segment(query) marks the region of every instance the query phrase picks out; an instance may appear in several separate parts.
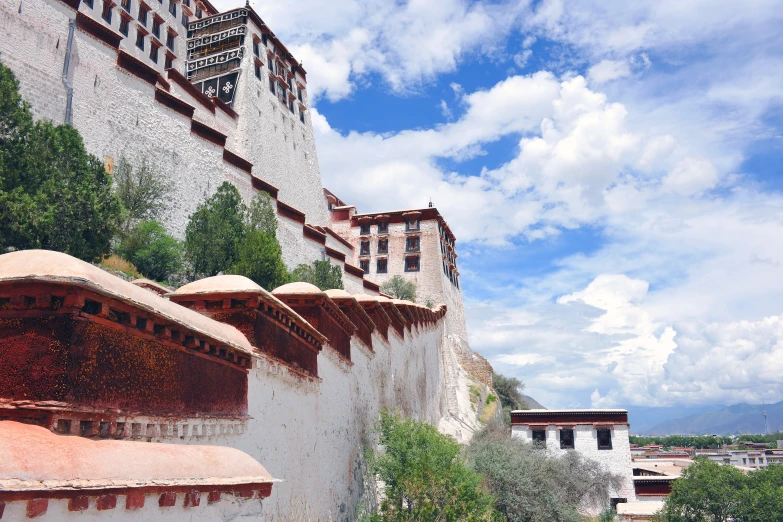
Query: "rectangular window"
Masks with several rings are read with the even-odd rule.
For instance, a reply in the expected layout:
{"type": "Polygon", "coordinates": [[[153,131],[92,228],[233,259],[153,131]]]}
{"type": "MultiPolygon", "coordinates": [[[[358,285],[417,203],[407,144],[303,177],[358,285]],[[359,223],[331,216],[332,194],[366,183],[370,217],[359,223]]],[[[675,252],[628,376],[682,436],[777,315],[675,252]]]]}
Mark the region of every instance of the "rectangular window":
{"type": "Polygon", "coordinates": [[[377,262],[377,273],[382,274],[388,273],[387,272],[387,259],[383,258],[384,259],[378,259],[377,262]]]}
{"type": "Polygon", "coordinates": [[[270,72],[271,73],[274,71],[272,58],[268,56],[268,61],[267,65],[270,72]]]}
{"type": "Polygon", "coordinates": [[[265,47],[266,46],[268,45],[268,37],[266,33],[265,33],[263,34],[262,35],[262,41],[265,47]]]}
{"type": "Polygon", "coordinates": [[[532,439],[535,444],[546,446],[546,430],[532,430],[532,439]]]}
{"type": "Polygon", "coordinates": [[[166,56],[165,65],[165,69],[168,69],[173,68],[173,64],[174,58],[172,55],[168,54],[166,56]]]}
{"type": "Polygon", "coordinates": [[[303,89],[299,88],[298,91],[298,100],[303,103],[304,103],[303,96],[303,89]]]}
{"type": "Polygon", "coordinates": [[[119,28],[119,30],[124,36],[128,36],[129,30],[129,21],[130,19],[123,17],[122,16],[119,28]]]}
{"type": "Polygon", "coordinates": [[[93,0],[83,0],[83,3],[92,9],[94,5],[93,4],[93,0]]]}
{"type": "Polygon", "coordinates": [[[156,18],[154,18],[153,21],[152,28],[152,32],[155,37],[160,38],[160,31],[161,25],[160,21],[156,18]]]}
{"type": "Polygon", "coordinates": [[[145,34],[137,30],[137,34],[136,45],[139,49],[144,50],[145,34]]]}
{"type": "Polygon", "coordinates": [[[159,46],[155,45],[151,43],[150,54],[150,59],[155,63],[159,62],[158,61],[158,52],[159,46]]]}
{"type": "Polygon", "coordinates": [[[612,450],[612,445],[611,430],[609,429],[602,428],[597,430],[597,441],[599,450],[612,450]]]}
{"type": "Polygon", "coordinates": [[[560,429],[560,445],[561,449],[574,449],[574,429],[560,429]]]}
{"type": "Polygon", "coordinates": [[[276,93],[275,87],[275,83],[273,79],[270,74],[269,83],[269,88],[271,93],[274,94],[276,93]]]}
{"type": "Polygon", "coordinates": [[[139,9],[138,20],[142,25],[146,26],[147,22],[148,11],[144,5],[140,3],[139,9]]]}
{"type": "Polygon", "coordinates": [[[406,231],[418,231],[420,226],[420,224],[419,219],[408,219],[410,220],[406,220],[406,231]]]}
{"type": "Polygon", "coordinates": [[[183,4],[186,6],[190,7],[191,3],[191,0],[182,0],[183,4]]]}
{"type": "Polygon", "coordinates": [[[189,21],[189,17],[185,15],[184,11],[183,11],[181,19],[181,22],[184,27],[187,28],[189,21]]]}
{"type": "Polygon", "coordinates": [[[406,238],[406,252],[418,252],[420,249],[420,236],[412,236],[406,238]]]}
{"type": "Polygon", "coordinates": [[[360,255],[369,255],[370,253],[370,242],[368,241],[362,241],[360,247],[360,255]]]}
{"type": "Polygon", "coordinates": [[[293,97],[289,97],[289,109],[292,114],[295,114],[295,110],[294,101],[293,97]]]}
{"type": "Polygon", "coordinates": [[[382,222],[378,222],[378,226],[377,224],[379,234],[384,234],[388,233],[388,222],[384,221],[382,222]]]}
{"type": "Polygon", "coordinates": [[[260,64],[256,62],[254,66],[255,68],[255,74],[256,78],[260,80],[261,78],[261,68],[260,64]]]}
{"type": "Polygon", "coordinates": [[[369,235],[371,232],[371,224],[368,222],[364,222],[360,224],[360,234],[363,235],[369,235]]]}
{"type": "Polygon", "coordinates": [[[405,256],[405,272],[417,272],[420,270],[419,261],[419,256],[405,256]]]}
{"type": "Polygon", "coordinates": [[[255,40],[253,42],[253,52],[256,57],[259,57],[260,55],[259,46],[259,42],[255,40]]]}
{"type": "Polygon", "coordinates": [[[378,241],[378,245],[377,250],[378,254],[387,254],[388,252],[388,239],[379,239],[378,241]]]}
{"type": "Polygon", "coordinates": [[[177,4],[173,1],[175,0],[169,0],[169,13],[176,17],[177,13],[177,4]]]}
{"type": "Polygon", "coordinates": [[[131,9],[131,1],[133,0],[121,0],[121,5],[124,10],[129,13],[130,13],[131,9]]]}
{"type": "Polygon", "coordinates": [[[169,50],[174,51],[175,34],[170,32],[167,35],[167,40],[166,45],[169,50]]]}
{"type": "Polygon", "coordinates": [[[304,124],[305,122],[305,115],[304,111],[300,110],[299,115],[300,122],[304,124]]]}
{"type": "Polygon", "coordinates": [[[365,259],[360,261],[360,267],[362,271],[366,274],[370,273],[369,272],[369,260],[365,259]]]}
{"type": "Polygon", "coordinates": [[[196,17],[199,19],[201,19],[203,15],[203,14],[202,10],[198,7],[197,6],[195,13],[196,17]]]}
{"type": "Polygon", "coordinates": [[[112,18],[113,5],[109,1],[104,1],[103,6],[102,14],[102,18],[109,24],[111,24],[112,18]]]}

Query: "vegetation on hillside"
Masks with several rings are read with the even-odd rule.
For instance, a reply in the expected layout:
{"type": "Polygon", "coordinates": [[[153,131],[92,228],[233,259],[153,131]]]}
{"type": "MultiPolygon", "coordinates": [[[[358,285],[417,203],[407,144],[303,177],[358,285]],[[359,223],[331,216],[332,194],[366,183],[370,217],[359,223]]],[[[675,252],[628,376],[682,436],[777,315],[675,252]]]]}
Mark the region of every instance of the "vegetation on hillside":
{"type": "Polygon", "coordinates": [[[405,278],[399,275],[395,275],[385,282],[381,287],[381,292],[397,299],[415,302],[417,289],[414,283],[406,280],[405,278]]]}
{"type": "Polygon", "coordinates": [[[493,387],[498,395],[503,412],[504,419],[507,425],[510,425],[510,413],[512,410],[529,409],[523,397],[522,392],[524,385],[519,379],[506,377],[497,373],[493,373],[493,387]]]}
{"type": "Polygon", "coordinates": [[[740,435],[735,437],[723,436],[701,435],[697,436],[677,435],[654,437],[646,437],[630,435],[630,443],[642,446],[653,444],[661,445],[666,449],[677,447],[682,447],[700,449],[718,449],[731,444],[736,444],[743,442],[766,443],[769,448],[776,448],[776,440],[783,440],[783,433],[779,432],[768,435],[752,434],[740,435]]]}
{"type": "Polygon", "coordinates": [[[774,465],[746,474],[732,466],[722,465],[700,457],[696,462],[684,470],[681,478],[674,482],[671,495],[666,499],[664,508],[652,519],[657,522],[765,522],[783,520],[783,465],[774,465]]]}
{"type": "Polygon", "coordinates": [[[18,82],[10,69],[0,64],[0,250],[40,248],[61,251],[87,261],[98,261],[111,250],[111,242],[120,219],[121,206],[112,189],[112,181],[99,158],[86,153],[80,134],[70,125],[56,125],[44,120],[34,121],[29,105],[20,97],[18,82]]]}

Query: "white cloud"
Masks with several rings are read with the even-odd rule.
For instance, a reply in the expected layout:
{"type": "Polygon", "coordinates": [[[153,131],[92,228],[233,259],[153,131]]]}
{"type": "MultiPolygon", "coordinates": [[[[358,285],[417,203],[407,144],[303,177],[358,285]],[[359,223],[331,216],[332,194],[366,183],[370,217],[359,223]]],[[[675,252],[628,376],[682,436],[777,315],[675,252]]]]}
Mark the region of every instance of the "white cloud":
{"type": "Polygon", "coordinates": [[[513,58],[514,63],[518,68],[523,69],[525,68],[529,60],[533,53],[531,49],[525,49],[520,52],[514,55],[513,58]]]}
{"type": "Polygon", "coordinates": [[[691,195],[699,193],[712,188],[718,183],[718,174],[715,168],[709,160],[692,158],[685,158],[677,163],[671,171],[663,180],[663,186],[665,190],[684,195],[691,195]]]}
{"type": "Polygon", "coordinates": [[[624,60],[613,60],[605,59],[589,68],[588,74],[588,79],[592,85],[600,85],[617,79],[626,77],[631,75],[631,71],[628,62],[624,60]]]}

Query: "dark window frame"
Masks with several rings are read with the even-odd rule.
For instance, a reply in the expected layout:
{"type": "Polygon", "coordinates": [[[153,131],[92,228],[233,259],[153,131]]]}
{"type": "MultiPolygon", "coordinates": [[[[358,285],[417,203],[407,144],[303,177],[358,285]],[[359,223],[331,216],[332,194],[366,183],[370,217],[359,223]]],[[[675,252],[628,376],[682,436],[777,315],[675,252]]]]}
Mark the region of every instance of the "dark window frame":
{"type": "Polygon", "coordinates": [[[260,57],[259,41],[254,39],[253,42],[253,53],[256,57],[260,57]]]}
{"type": "Polygon", "coordinates": [[[158,18],[154,17],[153,16],[152,29],[152,33],[155,37],[160,38],[160,30],[162,25],[160,20],[158,18]]]}
{"type": "Polygon", "coordinates": [[[532,432],[531,438],[533,442],[546,447],[546,429],[533,429],[532,432]]]}
{"type": "Polygon", "coordinates": [[[130,13],[132,8],[132,0],[121,0],[121,7],[128,13],[130,13]]]}
{"type": "Polygon", "coordinates": [[[419,231],[420,229],[420,219],[416,218],[418,219],[407,219],[406,222],[406,231],[419,231]],[[415,223],[414,227],[413,225],[412,227],[411,223],[415,223]]]}
{"type": "Polygon", "coordinates": [[[559,430],[560,448],[563,449],[575,449],[575,436],[574,429],[564,428],[559,430]]]}
{"type": "Polygon", "coordinates": [[[110,24],[112,23],[112,18],[114,3],[104,0],[102,12],[101,16],[103,20],[110,24]]]}
{"type": "Polygon", "coordinates": [[[146,34],[137,28],[137,30],[136,47],[143,51],[145,48],[145,40],[146,34]]]}
{"type": "Polygon", "coordinates": [[[159,51],[160,45],[156,45],[151,39],[150,51],[149,56],[151,60],[155,63],[158,63],[159,55],[159,51]]]}
{"type": "Polygon", "coordinates": [[[376,260],[376,273],[383,274],[388,273],[388,262],[387,258],[380,258],[376,260]]]}
{"type": "Polygon", "coordinates": [[[176,35],[170,31],[167,33],[167,37],[166,46],[169,50],[174,51],[174,48],[176,35]]]}
{"type": "Polygon", "coordinates": [[[177,16],[177,5],[175,1],[173,0],[169,0],[169,6],[168,10],[171,15],[175,17],[177,16]]]}
{"type": "Polygon", "coordinates": [[[173,68],[175,57],[167,52],[166,56],[164,68],[167,69],[173,68]]]}
{"type": "Polygon", "coordinates": [[[305,112],[300,109],[299,114],[299,116],[300,122],[304,124],[305,122],[305,112]]]}
{"type": "Polygon", "coordinates": [[[378,225],[378,233],[380,234],[384,234],[388,233],[388,229],[389,223],[386,221],[380,221],[382,222],[378,222],[377,227],[378,225]]]}
{"type": "Polygon", "coordinates": [[[94,9],[94,0],[83,0],[83,3],[92,9],[94,9]]]}
{"type": "Polygon", "coordinates": [[[599,428],[596,430],[597,446],[598,450],[612,450],[612,438],[611,429],[607,428],[599,428]],[[605,437],[603,443],[602,441],[602,437],[605,437]]]}
{"type": "Polygon", "coordinates": [[[370,240],[360,241],[360,255],[370,255],[370,240]]]}
{"type": "Polygon", "coordinates": [[[371,224],[368,222],[362,222],[364,223],[360,223],[360,235],[370,235],[371,233],[371,224]]]}
{"type": "Polygon", "coordinates": [[[377,253],[380,254],[388,254],[388,241],[390,240],[386,239],[388,238],[378,239],[377,249],[377,253]]]}
{"type": "Polygon", "coordinates": [[[139,8],[138,19],[139,23],[140,23],[146,27],[148,18],[149,9],[143,3],[139,3],[139,8]]]}
{"type": "Polygon", "coordinates": [[[409,236],[404,239],[406,239],[405,252],[421,252],[421,240],[420,236],[409,236]],[[416,245],[411,246],[412,241],[416,245]]]}
{"type": "Polygon", "coordinates": [[[420,272],[421,268],[420,256],[416,255],[417,256],[405,256],[405,267],[404,272],[420,272]],[[411,268],[410,265],[409,260],[413,260],[411,259],[416,259],[416,264],[415,268],[411,268]]]}
{"type": "Polygon", "coordinates": [[[369,274],[369,264],[370,260],[368,259],[363,259],[365,260],[360,260],[360,268],[365,274],[369,274]]]}
{"type": "Polygon", "coordinates": [[[129,34],[129,27],[131,19],[132,18],[128,17],[123,16],[121,19],[119,27],[119,32],[125,36],[127,37],[129,34]]]}

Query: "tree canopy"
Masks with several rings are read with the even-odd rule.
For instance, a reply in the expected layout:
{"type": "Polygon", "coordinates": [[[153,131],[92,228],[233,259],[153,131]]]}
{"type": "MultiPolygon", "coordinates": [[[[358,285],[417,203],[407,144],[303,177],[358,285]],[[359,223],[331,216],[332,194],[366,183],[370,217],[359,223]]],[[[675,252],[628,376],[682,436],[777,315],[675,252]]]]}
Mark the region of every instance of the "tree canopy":
{"type": "Polygon", "coordinates": [[[181,270],[182,260],[182,245],[173,237],[167,234],[166,230],[158,221],[141,221],[124,235],[115,250],[117,254],[134,264],[141,273],[147,277],[157,281],[168,281],[170,277],[181,270]]]}
{"type": "Polygon", "coordinates": [[[383,412],[379,424],[379,442],[383,449],[370,457],[371,465],[376,477],[384,483],[384,496],[378,513],[369,518],[373,522],[453,522],[462,521],[466,522],[499,520],[493,508],[495,498],[482,487],[482,478],[468,467],[457,443],[451,438],[438,432],[436,428],[420,421],[403,418],[393,413],[383,412]]]}
{"type": "Polygon", "coordinates": [[[112,189],[112,181],[99,158],[87,153],[80,134],[70,125],[56,125],[44,120],[34,121],[29,105],[20,97],[18,82],[10,69],[0,64],[0,250],[40,248],[61,251],[87,261],[97,261],[111,250],[111,240],[117,228],[121,207],[112,189]]]}
{"type": "Polygon", "coordinates": [[[417,289],[414,283],[406,280],[405,278],[399,275],[395,275],[387,281],[381,286],[381,292],[391,296],[397,299],[415,302],[417,289]]]}
{"type": "Polygon", "coordinates": [[[332,265],[328,259],[323,261],[314,261],[311,265],[301,264],[296,267],[292,274],[292,279],[298,281],[310,283],[322,290],[337,289],[343,289],[342,272],[341,268],[337,265],[332,265]]]}

